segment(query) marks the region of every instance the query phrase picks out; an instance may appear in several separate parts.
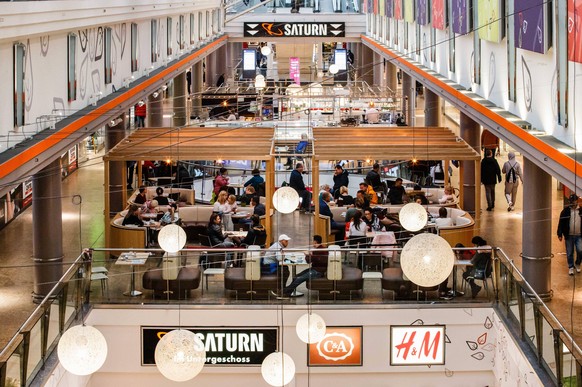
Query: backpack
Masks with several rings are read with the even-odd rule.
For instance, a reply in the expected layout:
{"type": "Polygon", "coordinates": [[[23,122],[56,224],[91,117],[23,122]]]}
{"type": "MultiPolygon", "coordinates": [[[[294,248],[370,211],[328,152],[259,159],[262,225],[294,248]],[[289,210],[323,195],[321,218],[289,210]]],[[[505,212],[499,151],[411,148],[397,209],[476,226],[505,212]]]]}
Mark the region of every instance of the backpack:
{"type": "Polygon", "coordinates": [[[506,182],[509,183],[514,183],[518,180],[517,179],[516,173],[514,169],[515,165],[508,164],[512,166],[511,167],[510,169],[506,174],[506,182]]]}

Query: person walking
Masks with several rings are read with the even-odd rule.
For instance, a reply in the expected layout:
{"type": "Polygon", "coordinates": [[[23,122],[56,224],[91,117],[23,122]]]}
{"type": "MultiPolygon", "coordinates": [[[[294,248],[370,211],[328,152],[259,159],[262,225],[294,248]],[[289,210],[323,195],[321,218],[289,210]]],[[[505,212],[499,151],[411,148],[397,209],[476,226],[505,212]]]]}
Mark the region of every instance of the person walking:
{"type": "Polygon", "coordinates": [[[505,162],[502,168],[502,171],[505,175],[505,194],[508,204],[508,211],[513,211],[516,202],[519,183],[520,179],[523,184],[523,178],[521,166],[519,162],[515,158],[515,152],[508,152],[508,161],[505,162]]]}
{"type": "Polygon", "coordinates": [[[577,273],[581,273],[582,251],[582,229],[581,225],[582,213],[582,198],[579,198],[575,193],[569,196],[569,206],[565,208],[561,211],[557,230],[557,236],[560,241],[565,240],[568,267],[569,269],[569,275],[573,275],[575,268],[577,273]],[[576,260],[574,263],[574,248],[576,251],[576,260]]]}
{"type": "Polygon", "coordinates": [[[481,183],[484,185],[485,189],[487,204],[487,211],[492,211],[495,205],[495,185],[499,182],[501,182],[501,171],[497,160],[493,157],[493,153],[491,149],[486,150],[485,158],[482,159],[481,164],[481,183]]]}

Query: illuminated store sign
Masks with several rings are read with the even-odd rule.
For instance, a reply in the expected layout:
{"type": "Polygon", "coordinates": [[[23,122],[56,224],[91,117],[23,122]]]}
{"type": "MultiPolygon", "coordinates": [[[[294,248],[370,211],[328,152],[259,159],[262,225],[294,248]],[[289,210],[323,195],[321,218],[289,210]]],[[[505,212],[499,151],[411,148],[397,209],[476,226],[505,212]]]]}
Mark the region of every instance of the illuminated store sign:
{"type": "Polygon", "coordinates": [[[244,36],[247,37],[345,37],[345,23],[341,22],[335,23],[316,23],[312,22],[292,23],[274,23],[270,22],[258,23],[248,23],[244,22],[244,36]]]}
{"type": "Polygon", "coordinates": [[[445,364],[445,326],[440,325],[436,326],[409,326],[391,326],[390,339],[390,350],[391,354],[390,361],[390,365],[441,365],[445,364]]]}
{"type": "Polygon", "coordinates": [[[309,345],[308,354],[308,366],[362,366],[362,327],[329,327],[328,325],[324,338],[318,343],[309,345]]]}
{"type": "MultiPolygon", "coordinates": [[[[207,328],[181,327],[196,334],[203,344],[206,351],[206,365],[239,366],[256,366],[261,365],[264,359],[271,353],[277,350],[278,328],[207,328]]],[[[142,365],[155,365],[155,347],[164,334],[178,327],[142,327],[142,365]]]]}

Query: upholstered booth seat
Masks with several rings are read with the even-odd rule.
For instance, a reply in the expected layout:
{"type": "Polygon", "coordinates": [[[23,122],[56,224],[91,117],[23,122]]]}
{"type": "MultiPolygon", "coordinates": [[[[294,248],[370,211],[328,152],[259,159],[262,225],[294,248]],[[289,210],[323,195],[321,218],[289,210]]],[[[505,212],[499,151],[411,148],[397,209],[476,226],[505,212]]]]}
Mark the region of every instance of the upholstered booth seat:
{"type": "MultiPolygon", "coordinates": [[[[280,275],[276,274],[261,274],[250,277],[248,271],[245,267],[230,267],[226,269],[224,277],[224,284],[225,290],[233,291],[238,299],[268,299],[271,291],[276,292],[280,291],[282,284],[280,275]],[[259,278],[257,279],[247,279],[249,278],[259,278]]],[[[283,283],[287,282],[289,275],[289,271],[286,266],[283,271],[283,283]]]]}
{"type": "Polygon", "coordinates": [[[337,279],[333,280],[328,277],[322,277],[305,282],[308,289],[318,291],[318,295],[319,299],[351,299],[354,293],[359,293],[360,297],[363,287],[364,281],[362,275],[362,271],[358,268],[343,266],[341,272],[341,279],[337,279]]]}
{"type": "Polygon", "coordinates": [[[142,285],[144,289],[153,290],[154,297],[167,297],[169,291],[170,298],[181,299],[185,299],[190,297],[191,290],[199,288],[201,276],[200,269],[195,267],[183,267],[179,269],[176,279],[164,279],[164,270],[161,268],[148,269],[144,274],[142,280],[142,285]]]}

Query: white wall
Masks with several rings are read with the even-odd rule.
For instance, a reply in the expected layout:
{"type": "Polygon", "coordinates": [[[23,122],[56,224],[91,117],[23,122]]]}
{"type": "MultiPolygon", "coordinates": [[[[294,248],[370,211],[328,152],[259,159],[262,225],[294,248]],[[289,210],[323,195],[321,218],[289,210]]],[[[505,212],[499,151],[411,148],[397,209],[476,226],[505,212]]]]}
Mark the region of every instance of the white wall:
{"type": "MultiPolygon", "coordinates": [[[[375,386],[405,385],[428,386],[458,386],[511,385],[506,383],[498,384],[505,375],[512,375],[513,379],[523,382],[526,374],[528,386],[542,386],[539,381],[491,308],[379,309],[318,309],[317,313],[323,316],[328,325],[363,325],[363,365],[359,367],[312,367],[308,371],[306,347],[296,336],[294,324],[305,309],[293,308],[284,311],[284,350],[294,359],[297,370],[296,379],[289,385],[302,386],[307,384],[307,377],[311,386],[332,386],[337,387],[358,385],[375,386]],[[446,362],[445,366],[424,366],[402,367],[390,366],[389,349],[389,325],[408,325],[412,324],[445,324],[448,343],[445,350],[446,362]]],[[[140,326],[176,326],[180,317],[183,326],[208,326],[212,327],[237,326],[278,326],[278,317],[276,309],[248,308],[242,309],[219,309],[215,308],[182,310],[179,317],[178,310],[102,309],[93,310],[87,319],[87,324],[94,325],[106,336],[109,348],[107,360],[101,370],[92,376],[89,385],[94,386],[128,385],[144,387],[173,385],[160,375],[154,366],[144,367],[140,365],[140,326]]],[[[206,367],[195,380],[196,385],[235,386],[266,386],[260,375],[260,367],[206,367]]],[[[71,386],[81,384],[59,384],[71,386]]]]}

